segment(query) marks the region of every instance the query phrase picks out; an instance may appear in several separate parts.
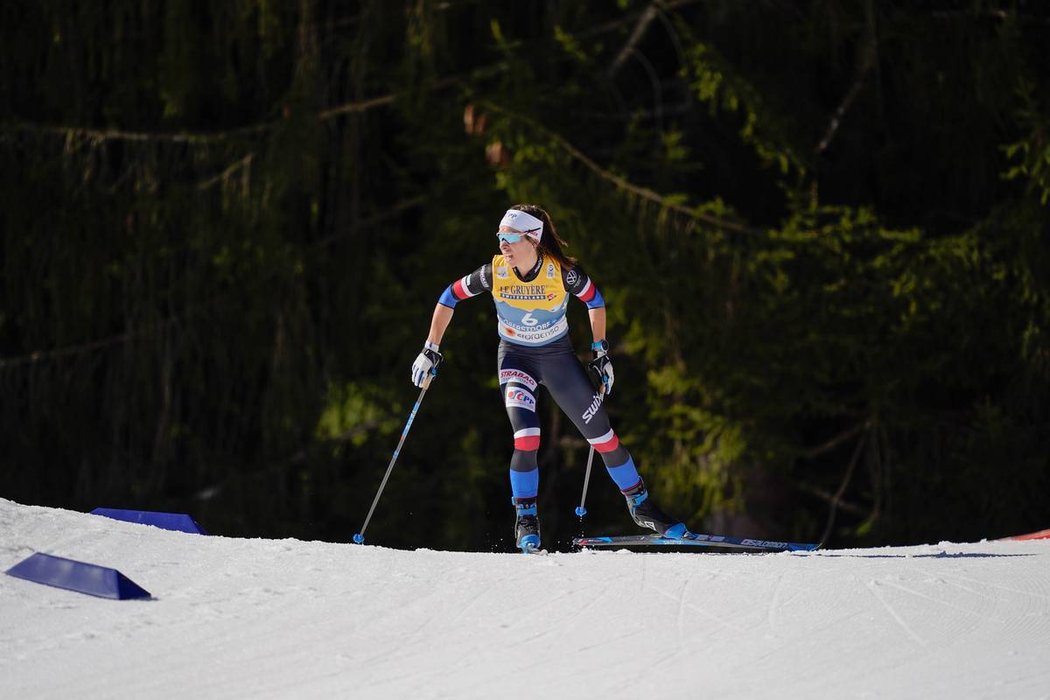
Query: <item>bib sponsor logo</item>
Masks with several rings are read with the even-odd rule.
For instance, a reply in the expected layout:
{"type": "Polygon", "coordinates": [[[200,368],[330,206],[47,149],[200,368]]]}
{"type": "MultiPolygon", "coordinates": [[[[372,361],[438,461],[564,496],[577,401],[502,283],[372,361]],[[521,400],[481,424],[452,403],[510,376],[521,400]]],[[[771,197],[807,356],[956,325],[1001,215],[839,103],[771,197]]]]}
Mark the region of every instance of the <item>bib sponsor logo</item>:
{"type": "Polygon", "coordinates": [[[555,279],[555,267],[553,263],[548,263],[547,270],[547,279],[555,279]]]}
{"type": "Polygon", "coordinates": [[[543,301],[548,300],[546,295],[542,293],[536,294],[514,294],[501,291],[500,298],[504,300],[519,301],[543,301]]]}
{"type": "Polygon", "coordinates": [[[521,383],[527,386],[531,391],[535,391],[537,384],[536,380],[526,373],[520,370],[514,369],[502,369],[499,373],[499,381],[500,385],[506,384],[513,380],[521,383]]]}
{"type": "Polygon", "coordinates": [[[533,412],[536,410],[536,402],[534,397],[529,391],[516,387],[509,387],[505,393],[505,405],[508,407],[515,407],[524,409],[533,412]]]}
{"type": "Polygon", "coordinates": [[[549,300],[544,287],[532,285],[511,285],[500,290],[499,297],[504,300],[527,301],[540,301],[549,300]]]}
{"type": "Polygon", "coordinates": [[[508,276],[508,270],[506,266],[498,266],[496,269],[496,274],[497,278],[502,279],[506,279],[508,276]]]}
{"type": "Polygon", "coordinates": [[[541,344],[544,342],[558,337],[567,331],[568,325],[567,321],[563,316],[559,321],[552,326],[539,330],[534,330],[516,329],[505,322],[499,325],[499,331],[502,336],[507,338],[511,338],[521,343],[528,344],[541,344]]]}
{"type": "Polygon", "coordinates": [[[534,332],[538,332],[551,327],[553,325],[560,322],[560,319],[556,320],[549,320],[542,322],[528,314],[521,318],[519,323],[509,319],[504,319],[504,323],[507,327],[512,328],[519,332],[527,333],[534,332]]]}

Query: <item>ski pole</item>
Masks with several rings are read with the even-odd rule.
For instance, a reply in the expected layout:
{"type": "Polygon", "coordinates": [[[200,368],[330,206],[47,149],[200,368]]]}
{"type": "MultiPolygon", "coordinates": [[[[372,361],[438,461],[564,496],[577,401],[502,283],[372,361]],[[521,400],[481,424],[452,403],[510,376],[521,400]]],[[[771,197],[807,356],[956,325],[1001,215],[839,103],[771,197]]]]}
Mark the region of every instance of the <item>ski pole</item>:
{"type": "MultiPolygon", "coordinates": [[[[575,510],[575,514],[579,517],[582,523],[583,517],[587,514],[587,510],[585,506],[585,502],[589,485],[589,481],[595,450],[593,445],[591,445],[589,451],[585,472],[585,476],[583,486],[580,505],[575,510]]],[[[605,395],[605,387],[604,384],[598,389],[601,395],[605,395]]]]}
{"type": "Polygon", "coordinates": [[[436,374],[436,367],[433,367],[424,382],[422,388],[409,416],[388,466],[377,493],[372,503],[360,532],[353,535],[353,542],[357,544],[363,544],[365,540],[364,533],[367,528],[392,471],[424,396],[433,378],[436,374]]]}
{"type": "Polygon", "coordinates": [[[585,501],[588,489],[590,474],[595,450],[593,446],[590,446],[589,453],[585,473],[580,505],[575,510],[576,515],[582,520],[587,512],[585,505],[585,501]]]}

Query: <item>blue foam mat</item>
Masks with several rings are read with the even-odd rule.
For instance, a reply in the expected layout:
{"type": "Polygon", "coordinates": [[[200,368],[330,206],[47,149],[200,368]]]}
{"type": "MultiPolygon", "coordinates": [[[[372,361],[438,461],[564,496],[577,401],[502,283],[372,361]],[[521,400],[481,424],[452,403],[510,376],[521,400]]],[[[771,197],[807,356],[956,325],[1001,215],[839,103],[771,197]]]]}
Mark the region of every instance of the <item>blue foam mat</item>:
{"type": "Polygon", "coordinates": [[[115,569],[55,556],[38,552],[7,570],[7,575],[33,582],[109,599],[147,599],[152,597],[150,593],[115,569]]]}
{"type": "Polygon", "coordinates": [[[89,513],[122,521],[149,525],[168,530],[204,535],[208,534],[189,515],[180,513],[170,513],[149,511],[103,508],[96,508],[89,513]]]}

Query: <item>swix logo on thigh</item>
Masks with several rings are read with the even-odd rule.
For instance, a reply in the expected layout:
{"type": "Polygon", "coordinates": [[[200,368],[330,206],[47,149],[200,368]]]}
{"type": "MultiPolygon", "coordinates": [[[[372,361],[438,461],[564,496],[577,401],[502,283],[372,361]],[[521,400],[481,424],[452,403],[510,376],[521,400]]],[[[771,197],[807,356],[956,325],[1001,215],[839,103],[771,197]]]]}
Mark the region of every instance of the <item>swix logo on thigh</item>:
{"type": "Polygon", "coordinates": [[[499,372],[499,382],[501,386],[513,380],[517,381],[527,386],[531,391],[535,391],[537,384],[536,380],[526,373],[517,369],[501,369],[499,372]]]}
{"type": "Polygon", "coordinates": [[[506,390],[505,397],[505,403],[507,407],[516,407],[535,412],[536,408],[536,401],[534,396],[528,391],[524,389],[516,387],[510,387],[506,390]]]}
{"type": "Polygon", "coordinates": [[[603,393],[596,393],[594,396],[592,401],[588,408],[583,412],[582,417],[585,423],[589,423],[603,403],[605,394],[603,393]]]}

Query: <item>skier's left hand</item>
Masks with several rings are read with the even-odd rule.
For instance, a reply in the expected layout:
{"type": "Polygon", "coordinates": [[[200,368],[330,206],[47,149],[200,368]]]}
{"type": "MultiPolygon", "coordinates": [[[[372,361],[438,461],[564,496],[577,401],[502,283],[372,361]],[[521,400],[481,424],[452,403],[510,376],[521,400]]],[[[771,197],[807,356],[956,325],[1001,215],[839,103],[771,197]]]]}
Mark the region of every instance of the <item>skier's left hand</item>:
{"type": "Polygon", "coordinates": [[[604,386],[604,394],[610,394],[614,383],[614,372],[611,360],[608,355],[607,344],[603,343],[603,347],[594,351],[595,357],[588,365],[588,369],[600,386],[604,386]]]}

